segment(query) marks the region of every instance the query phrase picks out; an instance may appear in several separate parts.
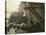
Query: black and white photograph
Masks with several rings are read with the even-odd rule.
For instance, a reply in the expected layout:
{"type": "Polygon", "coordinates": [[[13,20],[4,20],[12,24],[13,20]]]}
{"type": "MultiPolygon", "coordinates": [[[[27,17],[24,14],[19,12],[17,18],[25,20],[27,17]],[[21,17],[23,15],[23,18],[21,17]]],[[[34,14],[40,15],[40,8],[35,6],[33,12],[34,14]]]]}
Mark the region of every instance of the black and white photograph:
{"type": "Polygon", "coordinates": [[[21,1],[9,0],[5,0],[5,34],[17,34],[30,33],[36,33],[45,32],[45,3],[35,2],[31,2],[21,1]]]}

